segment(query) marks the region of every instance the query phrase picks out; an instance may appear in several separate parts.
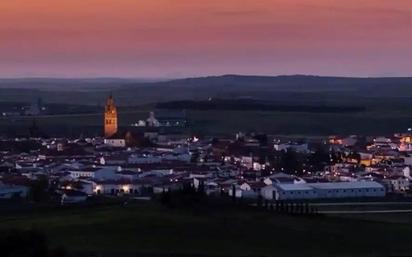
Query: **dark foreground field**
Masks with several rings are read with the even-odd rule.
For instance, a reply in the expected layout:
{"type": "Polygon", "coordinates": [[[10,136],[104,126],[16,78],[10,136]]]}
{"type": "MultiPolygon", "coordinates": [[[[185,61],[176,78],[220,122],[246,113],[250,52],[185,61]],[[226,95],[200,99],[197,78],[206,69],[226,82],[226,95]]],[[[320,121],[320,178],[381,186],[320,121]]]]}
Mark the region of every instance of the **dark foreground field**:
{"type": "MultiPolygon", "coordinates": [[[[61,209],[14,215],[0,216],[0,229],[4,231],[11,229],[34,229],[44,232],[53,247],[62,246],[73,256],[218,256],[412,256],[412,222],[405,222],[405,216],[400,224],[392,214],[390,223],[382,219],[378,221],[369,221],[345,218],[321,216],[310,217],[283,216],[261,211],[228,209],[226,210],[199,212],[171,209],[152,203],[134,203],[124,206],[61,209]]],[[[408,221],[412,221],[411,215],[408,221]]]]}

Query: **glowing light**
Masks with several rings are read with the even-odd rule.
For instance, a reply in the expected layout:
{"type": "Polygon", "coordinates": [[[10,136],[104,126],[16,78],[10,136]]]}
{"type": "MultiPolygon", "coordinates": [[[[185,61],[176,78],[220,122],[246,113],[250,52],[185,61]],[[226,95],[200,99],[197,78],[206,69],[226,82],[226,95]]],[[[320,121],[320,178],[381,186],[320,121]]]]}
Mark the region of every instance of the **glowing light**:
{"type": "Polygon", "coordinates": [[[129,185],[124,185],[122,188],[124,192],[129,192],[130,189],[129,185]]]}

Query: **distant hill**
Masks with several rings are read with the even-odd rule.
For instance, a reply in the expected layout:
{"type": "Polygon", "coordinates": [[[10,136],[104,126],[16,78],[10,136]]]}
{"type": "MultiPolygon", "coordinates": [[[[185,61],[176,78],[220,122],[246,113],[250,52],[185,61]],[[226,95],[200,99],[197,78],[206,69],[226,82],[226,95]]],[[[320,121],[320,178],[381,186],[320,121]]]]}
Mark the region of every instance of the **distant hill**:
{"type": "Polygon", "coordinates": [[[149,82],[160,81],[161,80],[145,79],[138,79],[116,78],[74,78],[70,79],[60,78],[13,78],[1,79],[0,77],[0,88],[23,88],[32,89],[55,90],[60,90],[64,91],[76,89],[77,90],[104,89],[108,90],[108,89],[117,87],[125,84],[136,83],[144,83],[149,82]]]}
{"type": "Polygon", "coordinates": [[[231,100],[223,99],[213,99],[205,101],[193,101],[191,100],[166,102],[157,104],[155,108],[164,109],[189,110],[214,111],[250,111],[273,112],[271,111],[280,112],[294,112],[317,113],[355,113],[365,111],[365,108],[361,106],[357,106],[321,105],[280,105],[272,101],[265,101],[249,99],[235,99],[231,100]]]}
{"type": "Polygon", "coordinates": [[[252,76],[230,75],[225,75],[221,76],[217,76],[193,78],[182,79],[150,83],[140,83],[123,85],[123,89],[135,86],[172,87],[175,89],[179,88],[200,90],[205,88],[211,91],[231,91],[235,90],[240,91],[262,91],[301,92],[323,92],[327,91],[336,92],[356,92],[361,93],[368,92],[368,94],[378,94],[383,92],[398,95],[402,95],[406,92],[412,95],[410,91],[412,87],[412,77],[386,78],[364,78],[332,77],[311,76],[303,75],[279,76],[272,77],[268,76],[252,76]]]}
{"type": "Polygon", "coordinates": [[[341,103],[352,101],[369,101],[379,99],[400,98],[403,102],[407,98],[412,98],[412,78],[362,78],[328,77],[298,75],[290,76],[253,76],[226,75],[206,77],[181,79],[165,81],[149,81],[110,78],[100,79],[0,79],[0,101],[30,101],[41,96],[45,102],[84,104],[102,104],[109,92],[113,92],[117,103],[121,105],[136,105],[181,100],[204,100],[210,98],[232,99],[243,98],[259,99],[280,102],[313,102],[325,104],[331,101],[341,103]],[[58,92],[64,90],[64,94],[58,92]]]}
{"type": "Polygon", "coordinates": [[[203,100],[210,97],[215,98],[249,98],[279,101],[328,101],[334,98],[339,101],[347,98],[396,97],[412,97],[412,78],[356,78],[334,77],[307,76],[303,75],[269,77],[267,76],[251,76],[225,75],[221,76],[182,79],[151,83],[146,83],[128,84],[121,87],[117,91],[121,97],[139,92],[139,96],[143,99],[154,99],[150,102],[174,100],[203,100]]]}

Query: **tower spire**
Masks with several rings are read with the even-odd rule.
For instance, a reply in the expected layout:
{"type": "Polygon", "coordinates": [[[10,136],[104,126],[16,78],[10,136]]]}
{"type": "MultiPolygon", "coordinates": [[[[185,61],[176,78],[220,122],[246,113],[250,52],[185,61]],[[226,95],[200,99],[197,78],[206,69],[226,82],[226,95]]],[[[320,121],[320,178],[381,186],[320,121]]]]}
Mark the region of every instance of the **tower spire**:
{"type": "Polygon", "coordinates": [[[106,102],[104,120],[104,135],[106,138],[110,137],[116,133],[117,133],[118,129],[118,125],[117,118],[118,120],[117,113],[117,109],[114,103],[112,92],[111,92],[106,102]]]}

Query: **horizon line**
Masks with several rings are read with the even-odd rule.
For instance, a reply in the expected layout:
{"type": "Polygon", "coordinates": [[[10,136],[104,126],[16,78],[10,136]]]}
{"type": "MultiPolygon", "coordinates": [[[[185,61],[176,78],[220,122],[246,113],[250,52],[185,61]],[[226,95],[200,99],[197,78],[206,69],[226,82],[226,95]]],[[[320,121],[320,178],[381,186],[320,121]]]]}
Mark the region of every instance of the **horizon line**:
{"type": "Polygon", "coordinates": [[[310,77],[327,78],[370,79],[398,78],[412,78],[412,75],[406,76],[364,76],[328,75],[304,74],[280,74],[276,75],[252,74],[229,73],[225,74],[211,74],[187,76],[167,77],[145,77],[123,76],[59,76],[13,76],[12,77],[6,76],[4,77],[0,76],[0,80],[50,80],[54,79],[59,80],[139,80],[143,82],[149,82],[170,81],[184,79],[191,79],[221,77],[227,77],[231,76],[242,77],[264,77],[268,78],[285,77],[310,77]]]}

